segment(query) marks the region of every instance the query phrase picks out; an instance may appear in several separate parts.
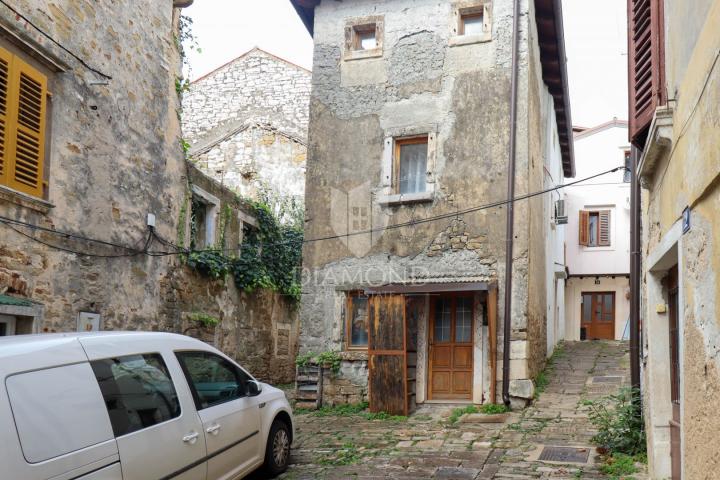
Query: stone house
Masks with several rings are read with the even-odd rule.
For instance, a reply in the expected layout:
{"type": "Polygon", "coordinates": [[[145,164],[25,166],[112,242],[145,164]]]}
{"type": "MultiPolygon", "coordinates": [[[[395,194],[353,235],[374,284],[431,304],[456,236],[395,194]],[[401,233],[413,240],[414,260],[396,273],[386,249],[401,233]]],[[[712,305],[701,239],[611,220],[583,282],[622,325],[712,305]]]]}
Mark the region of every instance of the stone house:
{"type": "Polygon", "coordinates": [[[565,177],[574,175],[560,2],[536,0],[522,3],[519,21],[517,123],[510,128],[514,4],[511,0],[435,1],[426,0],[346,1],[292,0],[293,5],[315,40],[307,165],[304,270],[300,342],[300,352],[336,351],[342,359],[338,374],[326,377],[322,400],[331,403],[369,399],[371,409],[405,414],[424,402],[483,403],[500,401],[502,358],[508,357],[509,402],[523,404],[533,397],[534,380],[562,334],[549,319],[564,306],[563,227],[554,225],[554,200],[550,193],[515,203],[510,337],[501,335],[505,296],[506,206],[473,208],[507,199],[509,132],[516,131],[516,196],[560,185],[565,177]]]}
{"type": "Polygon", "coordinates": [[[180,69],[180,57],[174,38],[180,12],[170,0],[150,2],[140,9],[132,1],[96,2],[65,0],[49,5],[39,0],[18,0],[12,6],[0,5],[0,234],[0,335],[101,329],[154,330],[192,333],[214,342],[241,361],[262,378],[286,382],[293,371],[296,312],[286,301],[270,291],[248,297],[228,280],[212,280],[189,268],[177,253],[191,241],[181,233],[189,230],[189,203],[205,208],[201,230],[207,245],[222,237],[225,248],[237,249],[242,222],[252,223],[252,212],[229,191],[186,163],[180,144],[179,100],[174,84],[180,69]],[[218,325],[189,330],[198,313],[217,319],[218,325]],[[273,364],[268,359],[279,351],[285,365],[273,364]],[[229,221],[222,221],[218,214],[230,209],[229,221]],[[250,340],[254,349],[244,348],[250,340]]]}
{"type": "Polygon", "coordinates": [[[718,355],[720,340],[720,252],[720,159],[720,101],[718,53],[720,49],[720,0],[685,2],[662,0],[628,0],[629,35],[630,105],[629,130],[640,184],[641,256],[641,321],[642,329],[641,360],[644,395],[643,403],[648,440],[648,459],[651,478],[693,479],[716,478],[720,469],[720,446],[716,440],[720,425],[717,409],[720,386],[720,359],[718,355]]]}
{"type": "MultiPolygon", "coordinates": [[[[629,237],[630,215],[630,171],[618,171],[564,189],[563,194],[568,221],[566,235],[566,262],[569,274],[566,282],[565,303],[565,340],[621,339],[629,337],[630,286],[629,277],[630,253],[629,237]]],[[[627,121],[614,119],[591,128],[575,128],[574,143],[578,178],[585,178],[624,165],[629,165],[630,151],[627,121]]]]}
{"type": "Polygon", "coordinates": [[[276,196],[295,199],[301,206],[304,195],[307,127],[310,90],[310,71],[255,47],[239,57],[192,82],[187,92],[183,95],[183,133],[190,144],[189,154],[197,166],[209,175],[243,196],[257,199],[259,192],[266,188],[276,196]]]}

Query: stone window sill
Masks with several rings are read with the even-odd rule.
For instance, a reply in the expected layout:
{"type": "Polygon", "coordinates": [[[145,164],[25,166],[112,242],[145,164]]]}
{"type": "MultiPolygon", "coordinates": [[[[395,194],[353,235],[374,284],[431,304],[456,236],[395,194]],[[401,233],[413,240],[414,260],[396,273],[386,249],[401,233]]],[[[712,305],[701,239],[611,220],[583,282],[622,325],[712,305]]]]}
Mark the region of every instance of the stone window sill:
{"type": "Polygon", "coordinates": [[[44,214],[47,214],[54,206],[53,204],[45,200],[28,195],[3,185],[0,185],[0,199],[44,214]]]}
{"type": "Polygon", "coordinates": [[[455,36],[450,38],[449,45],[452,46],[459,46],[473,44],[490,42],[492,38],[490,33],[483,33],[485,34],[455,36]]]}
{"type": "Polygon", "coordinates": [[[364,59],[382,57],[383,53],[382,47],[369,50],[349,50],[345,52],[344,59],[345,61],[360,60],[364,59]]]}
{"type": "Polygon", "coordinates": [[[378,200],[381,205],[397,205],[426,202],[432,202],[434,199],[434,193],[431,191],[425,192],[406,194],[395,194],[380,196],[378,200]]]}

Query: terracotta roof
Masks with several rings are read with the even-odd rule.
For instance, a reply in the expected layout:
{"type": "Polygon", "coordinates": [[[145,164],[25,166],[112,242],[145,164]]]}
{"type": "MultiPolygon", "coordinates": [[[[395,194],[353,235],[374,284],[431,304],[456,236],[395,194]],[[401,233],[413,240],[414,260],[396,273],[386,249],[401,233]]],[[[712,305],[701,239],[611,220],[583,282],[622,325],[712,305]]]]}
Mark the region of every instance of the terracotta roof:
{"type": "MultiPolygon", "coordinates": [[[[567,75],[561,0],[535,0],[535,16],[538,32],[543,79],[554,99],[554,105],[561,149],[564,175],[568,177],[574,177],[575,173],[573,142],[573,131],[571,117],[567,75]]],[[[314,18],[314,8],[319,4],[321,0],[289,0],[311,35],[313,34],[314,18]]]]}

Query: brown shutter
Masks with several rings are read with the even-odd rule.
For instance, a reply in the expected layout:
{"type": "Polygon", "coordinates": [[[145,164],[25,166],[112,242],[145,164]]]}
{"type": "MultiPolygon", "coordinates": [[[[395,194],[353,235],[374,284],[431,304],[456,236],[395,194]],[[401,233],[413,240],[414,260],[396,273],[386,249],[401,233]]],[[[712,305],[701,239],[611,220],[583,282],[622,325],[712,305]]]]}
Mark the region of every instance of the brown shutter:
{"type": "Polygon", "coordinates": [[[588,246],[589,242],[589,212],[580,210],[579,215],[579,245],[584,246],[588,246]]]}
{"type": "Polygon", "coordinates": [[[7,174],[6,145],[7,113],[7,102],[9,83],[9,74],[11,59],[10,53],[3,49],[0,49],[0,184],[7,185],[7,174]]]}
{"type": "Polygon", "coordinates": [[[599,225],[598,229],[599,233],[598,237],[598,246],[610,246],[610,232],[611,226],[610,217],[611,213],[610,210],[604,210],[599,212],[599,225]]]}
{"type": "Polygon", "coordinates": [[[654,114],[656,107],[665,104],[663,29],[663,10],[662,6],[663,0],[628,0],[629,81],[630,139],[636,146],[643,147],[646,133],[654,114]]]}

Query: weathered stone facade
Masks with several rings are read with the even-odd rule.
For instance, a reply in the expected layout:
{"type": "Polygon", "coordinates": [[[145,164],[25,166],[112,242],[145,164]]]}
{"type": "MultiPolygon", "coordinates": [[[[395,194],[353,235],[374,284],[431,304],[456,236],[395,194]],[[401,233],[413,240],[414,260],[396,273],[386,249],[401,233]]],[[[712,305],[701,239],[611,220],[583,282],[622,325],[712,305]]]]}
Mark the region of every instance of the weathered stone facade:
{"type": "MultiPolygon", "coordinates": [[[[501,207],[454,215],[466,209],[506,198],[512,11],[512,1],[493,1],[490,36],[468,41],[456,37],[457,8],[483,3],[419,1],[377,2],[303,2],[315,4],[313,87],[310,105],[305,238],[332,238],[306,244],[303,261],[307,276],[302,294],[300,351],[340,350],[344,360],[340,377],[349,382],[350,396],[364,393],[367,386],[367,352],[346,351],[345,300],[348,292],[373,290],[388,285],[435,285],[436,290],[442,283],[500,285],[498,319],[502,319],[505,237],[505,209],[501,207]],[[394,193],[390,182],[395,138],[428,135],[427,171],[424,192],[403,197],[394,193]],[[346,52],[353,26],[373,21],[382,26],[377,48],[360,57],[346,52]],[[439,215],[447,216],[436,221],[423,221],[439,215]]],[[[517,387],[538,374],[546,359],[546,242],[550,221],[549,196],[516,204],[512,337],[511,378],[517,387]]],[[[562,175],[552,99],[543,83],[532,2],[523,4],[521,24],[519,109],[516,195],[544,188],[544,167],[559,179],[562,175]]],[[[487,293],[479,290],[476,297],[472,402],[478,403],[499,401],[490,397],[489,332],[483,317],[487,293]]],[[[417,402],[427,400],[429,303],[418,313],[417,402]]],[[[327,401],[344,401],[343,395],[325,393],[327,401]]]]}
{"type": "Polygon", "coordinates": [[[310,71],[256,48],[238,58],[193,82],[183,98],[183,133],[191,145],[190,154],[196,164],[209,175],[242,195],[257,198],[260,189],[269,189],[277,195],[302,199],[304,195],[307,127],[310,89],[310,71]]]}
{"type": "MultiPolygon", "coordinates": [[[[24,324],[22,333],[77,330],[81,311],[100,316],[100,329],[153,330],[198,333],[243,362],[260,378],[286,382],[292,377],[296,329],[294,308],[277,295],[265,292],[250,296],[236,290],[231,280],[212,282],[187,268],[178,255],[152,256],[141,252],[170,252],[174,249],[155,238],[148,244],[147,214],[155,214],[157,237],[184,245],[179,233],[186,230],[191,184],[203,184],[239,212],[244,208],[234,194],[187,166],[180,144],[179,100],[174,85],[181,61],[174,40],[179,12],[170,0],[146,3],[141,9],[131,1],[104,2],[19,0],[13,7],[40,29],[108,78],[89,69],[8,8],[0,4],[0,45],[47,77],[50,98],[47,119],[45,167],[46,195],[40,199],[0,186],[0,293],[33,301],[32,306],[16,305],[0,300],[0,319],[24,324]],[[222,320],[213,333],[188,330],[188,314],[200,311],[222,320]]],[[[240,224],[237,213],[226,226],[237,247],[240,224]]]]}
{"type": "Polygon", "coordinates": [[[671,100],[656,110],[646,140],[642,141],[638,172],[642,187],[642,304],[644,400],[643,404],[648,436],[648,456],[651,478],[671,478],[672,425],[678,425],[678,458],[683,479],[715,478],[720,467],[720,447],[715,439],[720,428],[720,418],[717,414],[717,401],[720,390],[720,302],[720,280],[720,223],[718,215],[720,208],[720,109],[720,91],[717,87],[720,76],[717,53],[720,48],[720,0],[704,0],[690,4],[679,2],[665,2],[663,24],[665,65],[660,65],[666,82],[660,86],[671,100]],[[677,308],[678,372],[678,390],[674,405],[671,386],[672,354],[670,343],[672,308],[677,308]],[[674,302],[668,278],[673,270],[677,271],[677,288],[674,302]],[[684,230],[683,211],[688,207],[689,225],[684,230]]]}

